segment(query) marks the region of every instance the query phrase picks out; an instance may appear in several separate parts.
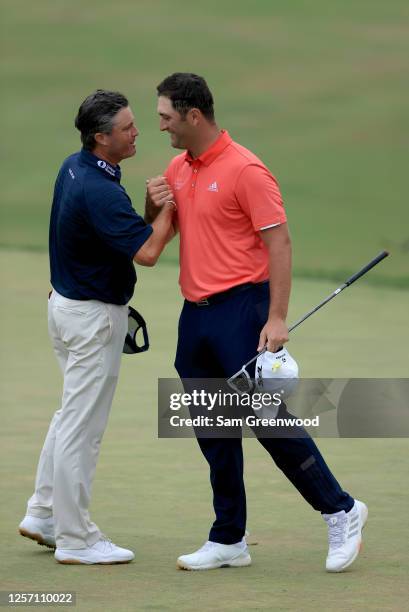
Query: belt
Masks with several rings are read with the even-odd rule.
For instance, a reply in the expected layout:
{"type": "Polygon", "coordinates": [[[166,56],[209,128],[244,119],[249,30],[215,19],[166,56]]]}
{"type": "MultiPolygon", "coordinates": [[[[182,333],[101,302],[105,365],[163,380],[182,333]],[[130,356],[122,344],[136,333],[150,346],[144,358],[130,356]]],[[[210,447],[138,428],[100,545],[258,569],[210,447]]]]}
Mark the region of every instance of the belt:
{"type": "Polygon", "coordinates": [[[207,306],[213,305],[226,299],[234,295],[238,294],[251,288],[258,287],[266,284],[270,281],[266,280],[258,283],[246,283],[239,285],[237,285],[223,292],[217,293],[202,299],[197,302],[188,301],[188,303],[192,304],[198,307],[207,306]]]}

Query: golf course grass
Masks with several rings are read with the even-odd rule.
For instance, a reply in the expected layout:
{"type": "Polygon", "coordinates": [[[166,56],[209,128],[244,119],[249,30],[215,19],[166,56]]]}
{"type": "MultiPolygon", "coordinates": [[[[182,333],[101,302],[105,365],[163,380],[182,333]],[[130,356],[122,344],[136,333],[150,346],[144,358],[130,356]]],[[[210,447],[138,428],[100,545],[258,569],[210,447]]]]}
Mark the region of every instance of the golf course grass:
{"type": "MultiPolygon", "coordinates": [[[[404,0],[346,0],[283,1],[209,0],[204,4],[173,0],[122,0],[118,5],[107,0],[90,0],[73,4],[65,0],[40,0],[34,10],[26,10],[24,0],[4,0],[2,13],[3,63],[3,107],[2,144],[7,153],[3,158],[1,246],[9,248],[46,249],[47,223],[53,182],[61,161],[79,147],[79,136],[73,125],[75,113],[84,97],[97,87],[116,88],[128,95],[139,130],[136,157],[123,163],[124,182],[138,211],[143,209],[145,178],[162,173],[173,153],[167,134],[160,134],[156,106],[156,85],[170,72],[193,71],[205,76],[214,94],[216,115],[220,127],[228,129],[232,137],[258,154],[280,181],[294,243],[294,267],[298,276],[339,277],[351,272],[384,249],[391,250],[394,259],[372,272],[370,282],[409,287],[408,257],[409,249],[406,171],[407,162],[409,38],[407,34],[408,3],[404,0]]],[[[175,261],[177,249],[172,245],[166,257],[175,261]]]]}
{"type": "MultiPolygon", "coordinates": [[[[0,535],[2,541],[0,560],[1,590],[76,591],[78,610],[244,610],[306,610],[403,611],[407,601],[407,515],[409,500],[406,484],[409,468],[407,439],[321,439],[318,444],[343,487],[368,504],[370,514],[361,555],[348,572],[338,575],[325,574],[326,527],[319,515],[312,511],[277,469],[256,440],[244,440],[252,567],[196,573],[177,571],[175,562],[178,555],[192,551],[205,541],[213,515],[207,466],[193,439],[173,440],[157,439],[157,378],[175,376],[172,364],[180,299],[177,287],[177,267],[163,264],[153,269],[139,269],[139,281],[133,303],[145,314],[150,328],[151,348],[145,355],[124,356],[120,379],[96,474],[91,510],[92,517],[114,542],[135,550],[136,560],[128,566],[79,567],[57,565],[50,551],[18,536],[17,526],[24,514],[26,501],[32,490],[38,456],[49,421],[61,394],[61,378],[46,332],[46,308],[48,285],[48,263],[46,255],[18,252],[0,254],[3,275],[1,395],[4,401],[0,453],[1,484],[0,535]]],[[[348,290],[294,333],[290,346],[305,376],[405,376],[405,353],[409,340],[405,319],[409,306],[409,294],[405,291],[373,287],[363,282],[348,290]],[[387,359],[381,347],[386,337],[395,357],[387,359]]],[[[290,318],[300,315],[334,287],[328,282],[295,280],[290,318]]]]}
{"type": "Polygon", "coordinates": [[[82,100],[95,88],[119,89],[129,97],[139,131],[136,156],[122,164],[123,182],[137,211],[143,213],[146,178],[162,173],[173,154],[167,134],[160,134],[156,108],[156,84],[173,71],[192,71],[204,76],[214,94],[217,121],[233,138],[259,155],[279,180],[288,216],[294,251],[294,280],[288,321],[296,320],[384,248],[392,255],[294,332],[289,344],[304,377],[404,378],[408,376],[409,248],[407,190],[407,170],[409,69],[408,2],[404,0],[273,0],[207,0],[204,4],[176,0],[120,0],[73,0],[2,0],[2,178],[0,234],[1,305],[1,380],[2,416],[0,440],[0,591],[76,591],[77,609],[86,612],[251,610],[399,612],[408,609],[408,439],[319,439],[317,443],[342,486],[369,505],[362,553],[347,573],[336,575],[325,574],[326,526],[285,479],[255,439],[244,439],[250,552],[254,563],[248,568],[193,573],[176,571],[176,558],[199,547],[206,540],[213,515],[207,466],[193,439],[170,440],[157,438],[157,378],[173,377],[178,313],[182,302],[177,285],[177,241],[170,244],[155,269],[138,269],[139,282],[132,304],[143,312],[150,330],[151,349],[144,355],[124,356],[120,379],[98,464],[90,512],[93,519],[115,543],[135,550],[135,562],[125,566],[63,566],[56,563],[51,552],[18,535],[17,529],[33,486],[37,461],[51,415],[58,406],[62,380],[48,339],[46,316],[49,279],[47,252],[48,222],[54,179],[63,159],[81,146],[73,119],[82,100]]]}

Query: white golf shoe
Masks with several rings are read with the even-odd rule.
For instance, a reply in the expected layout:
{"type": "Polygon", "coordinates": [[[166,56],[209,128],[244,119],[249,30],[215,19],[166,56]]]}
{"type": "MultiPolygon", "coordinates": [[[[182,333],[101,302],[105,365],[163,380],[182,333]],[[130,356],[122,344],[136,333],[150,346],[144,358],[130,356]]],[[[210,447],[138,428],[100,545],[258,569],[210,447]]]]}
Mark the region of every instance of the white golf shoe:
{"type": "Polygon", "coordinates": [[[53,517],[46,518],[42,518],[26,515],[19,526],[19,533],[23,536],[36,541],[39,545],[43,545],[52,548],[56,547],[54,532],[54,524],[53,517]]]}
{"type": "Polygon", "coordinates": [[[54,555],[56,560],[62,564],[121,564],[131,562],[134,558],[134,552],[117,546],[103,535],[92,547],[81,549],[65,549],[57,548],[54,555]]]}
{"type": "Polygon", "coordinates": [[[361,501],[355,500],[353,508],[347,513],[342,511],[332,514],[322,514],[328,526],[329,551],[326,561],[326,570],[329,572],[341,572],[353,563],[360,551],[362,543],[362,530],[366,522],[368,515],[368,510],[365,504],[361,501]]]}
{"type": "Polygon", "coordinates": [[[177,561],[177,568],[187,570],[207,570],[228,567],[242,567],[251,565],[251,559],[244,537],[242,541],[232,545],[227,545],[208,541],[198,550],[191,554],[180,556],[177,561]]]}

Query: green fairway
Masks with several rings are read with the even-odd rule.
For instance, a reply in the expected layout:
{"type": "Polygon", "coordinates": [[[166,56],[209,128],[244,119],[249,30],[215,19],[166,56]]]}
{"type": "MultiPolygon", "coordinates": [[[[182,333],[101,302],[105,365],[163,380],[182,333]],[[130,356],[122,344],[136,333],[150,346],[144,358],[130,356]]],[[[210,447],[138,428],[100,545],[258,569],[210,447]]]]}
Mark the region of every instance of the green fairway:
{"type": "MultiPolygon", "coordinates": [[[[158,376],[174,376],[173,362],[177,317],[181,301],[176,285],[177,268],[165,264],[150,270],[140,269],[138,291],[132,302],[145,314],[150,327],[152,347],[146,355],[124,357],[120,381],[97,469],[91,512],[95,521],[116,543],[135,549],[136,561],[129,566],[81,567],[56,565],[52,553],[17,535],[17,526],[24,512],[27,497],[31,494],[37,459],[51,414],[57,408],[62,382],[46,333],[46,307],[48,287],[48,263],[45,255],[14,252],[0,257],[3,274],[1,395],[4,400],[0,458],[2,501],[0,516],[2,551],[0,556],[1,590],[76,590],[79,610],[211,610],[316,610],[319,606],[329,610],[402,611],[406,606],[405,577],[407,570],[408,440],[321,440],[317,442],[343,486],[368,503],[370,513],[363,553],[348,573],[328,576],[323,569],[326,552],[326,529],[322,519],[307,506],[254,440],[245,440],[246,468],[250,539],[253,564],[250,568],[194,573],[176,571],[176,556],[194,550],[205,540],[213,516],[207,468],[194,440],[158,440],[156,430],[156,388],[158,376]]],[[[405,376],[405,349],[409,341],[406,319],[409,306],[408,292],[361,285],[352,288],[295,332],[290,345],[305,376],[405,376]],[[380,349],[386,340],[393,350],[394,359],[387,360],[380,349]],[[358,356],[352,361],[351,346],[358,356]]],[[[294,284],[290,318],[295,318],[333,288],[330,283],[297,280],[294,284]]]]}
{"type": "MultiPolygon", "coordinates": [[[[70,3],[66,0],[42,0],[29,12],[23,0],[4,0],[2,13],[3,31],[3,147],[2,218],[1,245],[46,250],[48,212],[54,178],[62,159],[79,147],[79,139],[72,122],[80,101],[95,87],[119,88],[129,96],[140,128],[136,158],[125,163],[125,181],[137,209],[142,211],[145,178],[162,172],[173,153],[167,135],[159,134],[154,86],[167,74],[182,69],[204,74],[214,92],[218,120],[237,140],[261,156],[279,180],[287,208],[294,243],[295,269],[298,275],[339,278],[345,272],[351,272],[384,248],[392,250],[393,257],[371,274],[371,282],[408,286],[409,218],[406,195],[409,69],[408,3],[404,0],[381,0],[292,2],[260,0],[256,2],[208,0],[205,4],[163,0],[121,0],[120,6],[105,0],[70,3]]],[[[166,257],[176,259],[174,244],[166,257]]]]}
{"type": "Polygon", "coordinates": [[[1,337],[0,532],[0,591],[75,591],[80,612],[251,610],[357,612],[401,612],[407,609],[408,583],[409,439],[319,439],[317,443],[342,486],[369,505],[369,517],[362,554],[346,574],[328,575],[324,570],[327,547],[325,522],[301,498],[254,439],[244,441],[250,551],[253,563],[249,568],[199,572],[177,571],[176,557],[195,550],[206,540],[213,515],[207,465],[193,439],[170,440],[157,438],[157,378],[176,376],[173,363],[181,298],[177,284],[178,243],[173,240],[154,269],[138,269],[139,282],[132,304],[143,313],[149,325],[151,348],[147,354],[124,357],[119,384],[96,472],[91,509],[92,518],[115,543],[135,550],[135,562],[126,566],[64,566],[56,563],[51,552],[18,535],[17,529],[33,486],[37,460],[52,413],[59,405],[62,379],[47,335],[48,258],[48,222],[54,179],[63,159],[81,146],[73,123],[80,102],[96,87],[122,90],[131,102],[139,132],[136,157],[123,163],[123,182],[138,213],[144,209],[145,178],[161,174],[174,153],[167,134],[160,134],[156,106],[156,84],[173,71],[192,71],[204,76],[214,94],[217,121],[233,138],[259,155],[280,182],[293,241],[295,275],[288,319],[292,323],[335,289],[338,284],[385,248],[391,256],[293,333],[289,346],[304,377],[404,378],[408,376],[409,250],[407,188],[409,64],[408,7],[407,0],[274,0],[209,0],[205,3],[170,0],[73,1],[63,0],[3,0],[1,13],[2,55],[2,172],[0,250],[2,297],[0,309],[1,337]]]}

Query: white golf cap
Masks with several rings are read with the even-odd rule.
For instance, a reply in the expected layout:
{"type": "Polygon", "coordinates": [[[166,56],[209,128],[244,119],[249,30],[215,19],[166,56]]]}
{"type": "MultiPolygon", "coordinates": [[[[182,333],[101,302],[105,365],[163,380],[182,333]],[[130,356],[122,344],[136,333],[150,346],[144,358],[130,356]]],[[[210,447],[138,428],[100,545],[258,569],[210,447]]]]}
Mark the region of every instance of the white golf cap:
{"type": "Polygon", "coordinates": [[[289,353],[287,349],[284,348],[275,353],[267,351],[263,353],[257,358],[255,370],[255,380],[258,391],[267,393],[280,392],[283,397],[287,396],[293,391],[297,384],[299,371],[297,363],[289,353]]]}

